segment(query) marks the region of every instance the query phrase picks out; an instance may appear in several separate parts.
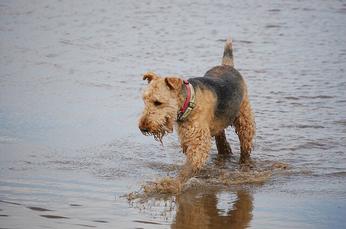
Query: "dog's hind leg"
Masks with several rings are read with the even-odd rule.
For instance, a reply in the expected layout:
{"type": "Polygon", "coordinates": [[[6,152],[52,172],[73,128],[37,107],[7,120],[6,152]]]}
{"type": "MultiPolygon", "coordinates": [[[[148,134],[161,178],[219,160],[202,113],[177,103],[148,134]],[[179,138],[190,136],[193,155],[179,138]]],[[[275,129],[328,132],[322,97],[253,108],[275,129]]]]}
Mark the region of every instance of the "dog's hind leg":
{"type": "Polygon", "coordinates": [[[246,92],[243,100],[241,104],[239,115],[235,120],[233,124],[234,124],[235,130],[239,138],[240,142],[240,146],[241,152],[240,159],[239,161],[241,165],[249,166],[251,165],[250,154],[253,148],[253,139],[255,135],[255,122],[248,96],[246,92]]]}
{"type": "Polygon", "coordinates": [[[227,141],[225,134],[225,130],[221,130],[216,136],[215,134],[215,139],[218,152],[219,155],[223,155],[224,156],[228,155],[232,155],[232,151],[230,146],[228,142],[227,141]]]}

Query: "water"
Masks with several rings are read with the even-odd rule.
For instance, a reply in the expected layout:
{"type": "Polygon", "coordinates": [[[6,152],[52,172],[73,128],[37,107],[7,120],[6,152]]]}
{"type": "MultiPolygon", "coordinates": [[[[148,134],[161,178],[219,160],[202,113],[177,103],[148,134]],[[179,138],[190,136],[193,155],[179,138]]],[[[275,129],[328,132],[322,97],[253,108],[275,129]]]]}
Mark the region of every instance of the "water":
{"type": "Polygon", "coordinates": [[[343,228],[346,222],[346,83],[346,3],[342,1],[320,1],[312,3],[304,0],[287,2],[229,1],[49,1],[0,1],[0,222],[1,228],[82,228],[86,227],[109,228],[240,228],[343,228]],[[150,138],[141,135],[137,127],[137,120],[142,109],[141,92],[146,83],[140,79],[145,71],[153,70],[162,75],[180,74],[185,78],[202,75],[211,67],[220,63],[224,41],[230,33],[234,40],[235,65],[246,79],[257,122],[257,134],[253,156],[258,169],[272,172],[268,180],[251,184],[216,185],[222,172],[232,175],[235,171],[240,145],[231,129],[227,133],[236,156],[220,163],[214,145],[208,164],[198,179],[205,184],[177,196],[152,196],[128,201],[127,194],[141,190],[140,186],[168,175],[175,175],[184,161],[176,135],[167,136],[162,146],[150,138]],[[275,162],[288,164],[288,169],[270,169],[275,162]]]}

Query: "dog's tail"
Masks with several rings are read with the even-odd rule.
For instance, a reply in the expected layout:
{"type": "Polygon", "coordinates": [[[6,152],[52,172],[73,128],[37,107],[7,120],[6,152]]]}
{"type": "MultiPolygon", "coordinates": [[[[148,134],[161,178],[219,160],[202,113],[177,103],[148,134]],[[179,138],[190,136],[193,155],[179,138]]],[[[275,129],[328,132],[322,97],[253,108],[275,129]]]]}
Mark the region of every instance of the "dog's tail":
{"type": "Polygon", "coordinates": [[[229,37],[226,42],[225,45],[224,52],[222,60],[222,65],[227,65],[233,67],[234,67],[233,56],[232,40],[231,37],[229,37]]]}

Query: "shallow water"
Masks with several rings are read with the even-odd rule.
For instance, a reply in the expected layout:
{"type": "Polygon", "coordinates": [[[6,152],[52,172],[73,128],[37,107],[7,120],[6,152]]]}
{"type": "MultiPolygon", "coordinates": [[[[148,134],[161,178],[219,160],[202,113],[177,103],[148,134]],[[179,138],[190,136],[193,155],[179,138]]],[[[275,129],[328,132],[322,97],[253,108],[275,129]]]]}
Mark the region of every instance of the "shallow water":
{"type": "Polygon", "coordinates": [[[159,1],[0,1],[0,228],[82,228],[86,227],[109,228],[245,228],[341,228],[345,226],[346,204],[346,3],[342,1],[302,1],[285,2],[233,1],[159,1]],[[249,184],[224,183],[220,174],[226,174],[226,181],[236,173],[239,145],[231,129],[227,133],[235,154],[234,158],[219,161],[214,145],[208,164],[197,179],[197,183],[180,195],[150,195],[145,198],[127,199],[129,192],[141,192],[141,185],[157,180],[167,175],[174,176],[184,161],[176,135],[167,136],[162,146],[151,138],[140,135],[137,126],[137,120],[143,106],[140,93],[145,86],[140,75],[151,69],[162,75],[180,74],[185,78],[203,75],[207,69],[220,63],[224,41],[229,34],[233,35],[235,52],[235,65],[247,80],[250,96],[256,116],[257,134],[253,158],[256,162],[256,171],[266,171],[271,174],[268,178],[249,184]],[[281,163],[287,164],[288,168],[273,166],[281,163]]]}

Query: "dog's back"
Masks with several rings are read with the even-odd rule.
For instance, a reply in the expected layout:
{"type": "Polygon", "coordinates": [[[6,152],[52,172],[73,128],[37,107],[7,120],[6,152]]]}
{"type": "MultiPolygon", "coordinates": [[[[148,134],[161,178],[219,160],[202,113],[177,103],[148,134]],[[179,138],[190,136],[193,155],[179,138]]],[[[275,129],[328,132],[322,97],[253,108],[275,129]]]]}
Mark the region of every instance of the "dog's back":
{"type": "Polygon", "coordinates": [[[231,39],[228,39],[225,45],[224,53],[222,61],[222,65],[214,67],[205,73],[204,77],[191,78],[189,81],[195,88],[203,90],[209,90],[213,92],[217,98],[217,102],[215,110],[215,117],[229,120],[229,124],[231,124],[237,116],[239,112],[241,103],[243,99],[244,95],[244,88],[245,84],[243,79],[241,75],[233,66],[233,55],[232,44],[231,39]]]}

